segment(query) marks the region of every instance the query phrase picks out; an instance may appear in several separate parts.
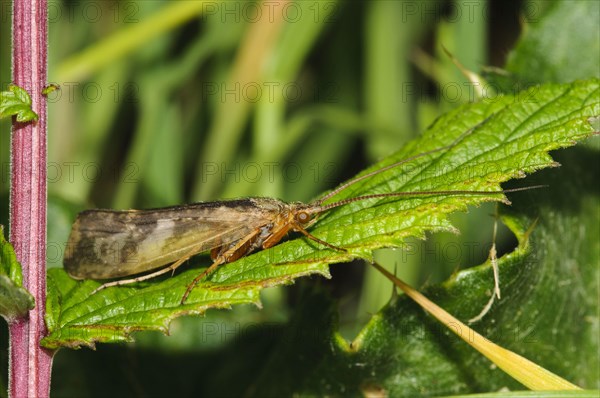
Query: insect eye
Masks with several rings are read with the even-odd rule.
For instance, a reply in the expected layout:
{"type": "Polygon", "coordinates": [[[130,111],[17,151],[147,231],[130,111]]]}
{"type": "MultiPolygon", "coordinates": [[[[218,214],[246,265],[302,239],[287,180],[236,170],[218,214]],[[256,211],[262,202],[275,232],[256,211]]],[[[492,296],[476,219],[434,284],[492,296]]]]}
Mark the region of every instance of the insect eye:
{"type": "Polygon", "coordinates": [[[297,221],[301,223],[305,223],[309,222],[311,217],[310,216],[307,212],[301,211],[296,216],[297,221]]]}

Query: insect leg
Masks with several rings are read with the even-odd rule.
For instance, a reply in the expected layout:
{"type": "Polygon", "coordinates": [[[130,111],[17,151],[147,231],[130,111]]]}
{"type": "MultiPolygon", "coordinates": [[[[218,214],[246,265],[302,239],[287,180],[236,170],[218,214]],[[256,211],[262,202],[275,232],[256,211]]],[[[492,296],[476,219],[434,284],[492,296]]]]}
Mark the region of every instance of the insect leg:
{"type": "Polygon", "coordinates": [[[187,299],[187,298],[193,289],[198,283],[202,279],[207,275],[215,270],[221,264],[225,263],[224,257],[220,257],[214,261],[209,267],[195,278],[188,286],[180,302],[183,305],[187,299]]]}
{"type": "Polygon", "coordinates": [[[137,277],[105,283],[94,290],[91,294],[94,294],[106,288],[114,286],[119,286],[139,282],[157,277],[170,271],[174,271],[181,265],[191,257],[199,251],[195,247],[194,249],[174,263],[167,267],[151,273],[137,277]]]}
{"type": "Polygon", "coordinates": [[[248,245],[248,243],[253,241],[260,234],[261,230],[260,228],[255,230],[235,243],[234,245],[224,252],[219,254],[214,260],[213,264],[210,266],[193,280],[188,286],[180,302],[183,305],[191,292],[201,279],[202,279],[207,275],[211,273],[220,265],[228,262],[231,258],[235,260],[243,256],[248,253],[249,249],[252,245],[248,245]]]}
{"type": "Polygon", "coordinates": [[[345,249],[331,244],[314,236],[311,234],[301,226],[299,225],[294,225],[294,230],[299,232],[306,236],[308,238],[325,246],[334,250],[345,252],[347,252],[347,250],[345,249]]]}

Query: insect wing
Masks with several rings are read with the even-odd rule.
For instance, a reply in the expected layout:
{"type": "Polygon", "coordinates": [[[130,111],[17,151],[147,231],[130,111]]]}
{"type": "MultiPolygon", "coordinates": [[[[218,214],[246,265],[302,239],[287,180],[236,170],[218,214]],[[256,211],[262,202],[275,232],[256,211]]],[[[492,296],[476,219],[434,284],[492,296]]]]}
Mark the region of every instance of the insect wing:
{"type": "Polygon", "coordinates": [[[272,212],[256,206],[250,201],[228,202],[206,203],[154,210],[130,211],[92,210],[80,213],[73,226],[64,259],[65,270],[75,279],[107,279],[131,275],[155,269],[178,260],[184,256],[203,252],[238,240],[255,230],[269,224],[274,216],[272,212]]]}

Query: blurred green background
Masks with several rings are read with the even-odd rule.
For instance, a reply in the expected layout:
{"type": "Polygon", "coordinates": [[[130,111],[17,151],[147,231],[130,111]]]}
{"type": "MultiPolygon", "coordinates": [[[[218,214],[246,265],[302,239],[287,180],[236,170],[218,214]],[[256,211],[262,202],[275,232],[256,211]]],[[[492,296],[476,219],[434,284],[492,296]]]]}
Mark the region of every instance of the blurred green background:
{"type": "MultiPolygon", "coordinates": [[[[86,208],[148,208],[206,200],[251,196],[277,197],[287,201],[310,201],[379,159],[396,151],[445,111],[476,98],[472,87],[442,49],[446,47],[466,68],[478,72],[486,65],[502,67],[526,20],[534,24],[551,2],[537,1],[308,1],[292,2],[104,1],[50,1],[49,81],[62,86],[49,100],[48,165],[49,218],[48,266],[61,266],[62,251],[76,212],[86,208]]],[[[408,241],[407,250],[381,250],[376,257],[413,285],[444,280],[451,272],[486,260],[492,236],[494,206],[484,206],[453,218],[462,235],[439,234],[426,242],[408,241]]],[[[391,286],[361,263],[333,266],[331,282],[311,278],[304,283],[320,283],[338,299],[342,334],[350,339],[390,297],[391,286]]],[[[286,321],[293,305],[297,287],[272,288],[263,293],[264,310],[245,308],[209,313],[209,319],[231,325],[286,321]]],[[[164,338],[156,334],[138,335],[140,345],[187,349],[218,346],[224,342],[201,338],[203,319],[178,319],[171,330],[178,338],[164,338]]],[[[1,222],[7,225],[9,173],[9,122],[0,122],[1,222]]],[[[3,89],[10,81],[10,1],[2,0],[0,77],[3,89]]],[[[510,250],[515,241],[504,229],[499,238],[500,254],[510,250]]]]}

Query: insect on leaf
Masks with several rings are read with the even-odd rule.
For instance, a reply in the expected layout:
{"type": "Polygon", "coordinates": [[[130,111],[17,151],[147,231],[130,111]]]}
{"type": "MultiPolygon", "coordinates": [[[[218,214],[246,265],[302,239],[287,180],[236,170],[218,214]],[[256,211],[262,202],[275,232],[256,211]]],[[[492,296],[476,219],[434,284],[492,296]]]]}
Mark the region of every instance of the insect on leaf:
{"type": "MultiPolygon", "coordinates": [[[[42,342],[46,347],[92,345],[98,341],[104,342],[130,340],[131,331],[153,329],[165,332],[171,319],[181,315],[204,312],[209,308],[225,308],[237,303],[258,303],[260,288],[291,282],[297,277],[313,274],[329,276],[327,264],[359,258],[370,258],[373,249],[385,247],[400,247],[406,237],[423,237],[426,231],[453,230],[446,215],[486,201],[504,201],[503,194],[487,195],[421,195],[413,197],[388,197],[357,201],[325,211],[308,230],[314,237],[346,251],[335,250],[319,244],[301,235],[266,250],[262,250],[220,267],[194,288],[184,306],[180,305],[181,297],[191,282],[199,273],[199,269],[185,269],[175,275],[134,285],[109,288],[90,295],[101,283],[89,280],[78,282],[68,277],[62,269],[49,270],[48,337],[42,342]]],[[[368,173],[404,159],[412,160],[356,183],[328,200],[324,204],[363,195],[398,192],[463,190],[476,191],[500,191],[502,182],[522,177],[539,169],[556,166],[548,152],[558,148],[570,146],[594,133],[589,120],[600,116],[600,93],[598,79],[569,84],[538,86],[512,96],[501,96],[478,103],[464,105],[440,117],[421,137],[364,172],[368,173]],[[412,157],[433,150],[425,156],[412,157]]],[[[512,193],[509,199],[515,200],[528,192],[512,193]]]]}

